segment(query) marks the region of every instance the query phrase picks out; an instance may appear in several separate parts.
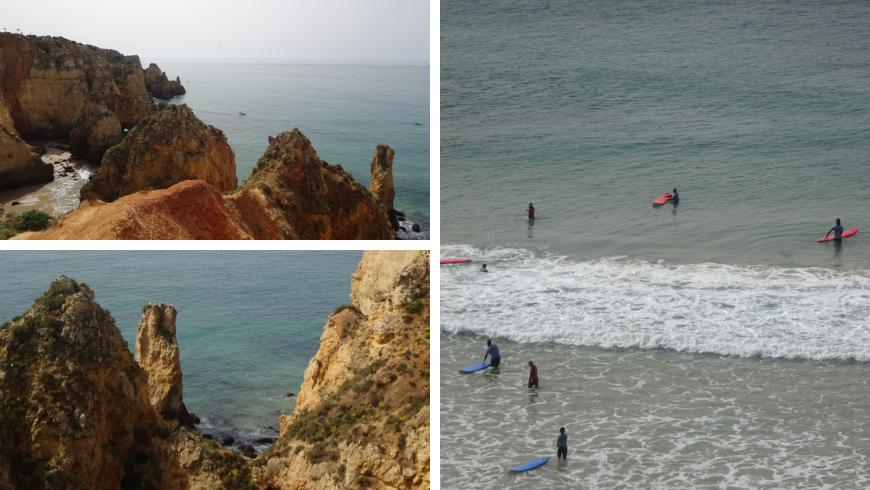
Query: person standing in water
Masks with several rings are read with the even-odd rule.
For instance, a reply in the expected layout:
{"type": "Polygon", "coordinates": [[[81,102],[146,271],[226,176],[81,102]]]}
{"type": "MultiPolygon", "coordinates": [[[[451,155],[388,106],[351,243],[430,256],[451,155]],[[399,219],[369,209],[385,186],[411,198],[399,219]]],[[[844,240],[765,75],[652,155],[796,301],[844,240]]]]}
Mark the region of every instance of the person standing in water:
{"type": "Polygon", "coordinates": [[[844,230],[844,226],[841,226],[841,222],[838,217],[836,220],[836,225],[829,230],[824,238],[827,238],[830,233],[834,231],[834,236],[833,241],[840,243],[842,242],[842,234],[844,230]]]}
{"type": "Polygon", "coordinates": [[[568,438],[564,427],[560,427],[560,434],[557,440],[557,459],[560,458],[567,459],[567,440],[568,438]]]}
{"type": "Polygon", "coordinates": [[[676,188],[673,189],[672,197],[672,201],[674,204],[678,204],[679,202],[679,195],[676,188]]]}
{"type": "Polygon", "coordinates": [[[535,209],[531,201],[530,203],[529,201],[527,211],[529,220],[530,219],[535,219],[535,209]]]}
{"type": "Polygon", "coordinates": [[[534,387],[538,388],[538,381],[537,368],[532,361],[529,361],[528,364],[530,368],[530,375],[528,383],[528,388],[534,387]]]}
{"type": "Polygon", "coordinates": [[[487,350],[486,350],[483,362],[485,363],[488,355],[491,359],[491,368],[497,368],[500,363],[500,356],[499,352],[498,347],[494,344],[488,338],[487,343],[487,350]]]}
{"type": "Polygon", "coordinates": [[[479,270],[479,272],[489,272],[486,267],[486,266],[485,262],[479,270]]]}

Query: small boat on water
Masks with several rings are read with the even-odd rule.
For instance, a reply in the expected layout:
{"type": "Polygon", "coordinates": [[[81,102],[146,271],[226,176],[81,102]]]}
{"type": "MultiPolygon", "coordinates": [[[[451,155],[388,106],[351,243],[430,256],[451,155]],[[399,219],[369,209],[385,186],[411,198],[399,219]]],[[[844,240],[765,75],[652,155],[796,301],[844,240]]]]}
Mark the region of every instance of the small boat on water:
{"type": "Polygon", "coordinates": [[[239,112],[240,117],[241,116],[245,116],[247,114],[243,112],[239,112]]]}
{"type": "Polygon", "coordinates": [[[414,125],[422,126],[422,123],[419,123],[415,122],[414,125]]]}

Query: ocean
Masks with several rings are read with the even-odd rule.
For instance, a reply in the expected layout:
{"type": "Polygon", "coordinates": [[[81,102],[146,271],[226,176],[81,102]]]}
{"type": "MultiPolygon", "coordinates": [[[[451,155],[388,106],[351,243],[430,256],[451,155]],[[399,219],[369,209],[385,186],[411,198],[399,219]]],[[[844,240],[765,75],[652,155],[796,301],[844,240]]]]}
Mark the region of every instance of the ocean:
{"type": "Polygon", "coordinates": [[[362,251],[275,252],[263,251],[155,251],[7,251],[0,253],[4,264],[3,285],[0,295],[0,317],[7,321],[26,312],[57,276],[66,275],[93,288],[98,304],[110,311],[132,352],[135,348],[136,331],[143,305],[152,302],[172,303],[179,313],[176,321],[186,407],[203,421],[197,428],[219,440],[230,435],[239,443],[253,444],[259,452],[270,445],[253,442],[262,437],[278,437],[279,415],[292,412],[296,399],[285,394],[299,392],[308,363],[318,350],[323,326],[336,307],[349,302],[351,276],[362,257],[362,251]]]}
{"type": "Polygon", "coordinates": [[[247,179],[268,145],[268,137],[298,127],[311,141],[320,158],[331,164],[339,164],[368,188],[370,179],[370,164],[378,144],[389,144],[395,151],[393,171],[396,194],[394,207],[405,212],[411,221],[421,224],[423,234],[413,238],[428,238],[430,227],[429,65],[345,64],[294,64],[287,62],[217,62],[205,60],[143,60],[144,65],[153,61],[172,79],[180,77],[187,93],[169,100],[175,104],[188,104],[201,120],[222,130],[236,155],[237,176],[240,183],[247,179]]]}
{"type": "Polygon", "coordinates": [[[870,240],[863,238],[870,220],[866,164],[870,150],[870,46],[865,41],[870,3],[708,1],[696,2],[445,2],[441,3],[441,258],[471,258],[473,263],[441,266],[441,488],[462,488],[481,480],[503,488],[865,488],[870,482],[867,382],[870,370],[870,240]],[[499,370],[460,376],[458,369],[481,361],[488,337],[501,347],[503,362],[499,370]],[[817,243],[838,219],[861,232],[839,243],[817,243]],[[546,455],[552,458],[544,467],[525,474],[509,474],[509,468],[546,455]],[[555,440],[562,425],[569,435],[569,460],[555,460],[555,440]],[[540,389],[525,388],[527,361],[535,361],[541,376],[540,389]],[[652,206],[653,199],[677,187],[681,203],[652,206]],[[535,203],[536,220],[526,219],[527,202],[535,203]],[[485,262],[490,274],[476,271],[485,262]]]}

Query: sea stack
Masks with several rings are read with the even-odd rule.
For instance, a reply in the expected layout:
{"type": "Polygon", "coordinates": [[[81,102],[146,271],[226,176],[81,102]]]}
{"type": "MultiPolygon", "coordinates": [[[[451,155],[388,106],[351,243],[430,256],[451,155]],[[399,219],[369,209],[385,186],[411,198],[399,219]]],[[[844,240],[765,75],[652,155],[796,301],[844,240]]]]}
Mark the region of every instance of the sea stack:
{"type": "Polygon", "coordinates": [[[104,156],[100,168],[80,192],[82,201],[95,198],[108,202],[142,190],[165,189],[185,180],[203,180],[221,192],[235,190],[237,186],[235,155],[222,131],[199,120],[187,105],[168,105],[162,111],[139,122],[129,133],[120,144],[111,148],[104,156]]]}
{"type": "Polygon", "coordinates": [[[176,420],[188,427],[194,427],[195,417],[186,410],[182,394],[183,388],[179,352],[176,337],[176,324],[177,310],[171,305],[159,303],[145,305],[137,330],[135,359],[139,366],[148,373],[148,384],[150,402],[165,420],[176,420]]]}

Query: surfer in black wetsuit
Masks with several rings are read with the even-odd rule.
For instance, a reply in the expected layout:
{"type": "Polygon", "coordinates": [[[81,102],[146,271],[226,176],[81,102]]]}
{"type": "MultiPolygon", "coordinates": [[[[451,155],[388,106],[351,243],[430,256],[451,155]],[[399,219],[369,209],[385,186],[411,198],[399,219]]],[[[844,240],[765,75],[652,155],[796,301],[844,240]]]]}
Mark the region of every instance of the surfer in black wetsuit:
{"type": "Polygon", "coordinates": [[[527,211],[529,220],[530,219],[535,219],[535,209],[531,201],[530,203],[529,201],[527,211]]]}
{"type": "Polygon", "coordinates": [[[679,202],[679,195],[676,188],[674,188],[673,191],[672,197],[672,201],[674,204],[678,204],[679,202]]]}
{"type": "Polygon", "coordinates": [[[558,450],[557,451],[557,459],[560,458],[567,459],[567,434],[565,434],[565,428],[561,426],[560,431],[560,435],[558,436],[557,443],[558,450]]]}
{"type": "Polygon", "coordinates": [[[830,233],[834,231],[834,236],[833,241],[840,243],[842,242],[842,235],[844,228],[841,224],[840,218],[836,218],[836,225],[829,230],[824,238],[827,238],[830,233]]]}
{"type": "Polygon", "coordinates": [[[483,362],[486,363],[486,358],[488,355],[491,359],[491,367],[496,368],[500,365],[500,356],[498,348],[495,344],[492,344],[491,340],[487,339],[487,349],[484,358],[483,362]]]}

